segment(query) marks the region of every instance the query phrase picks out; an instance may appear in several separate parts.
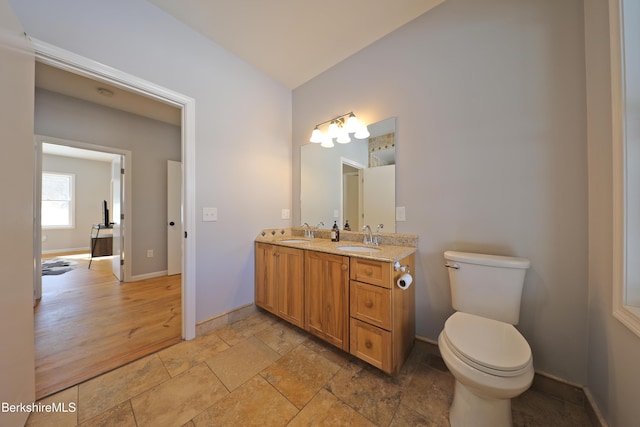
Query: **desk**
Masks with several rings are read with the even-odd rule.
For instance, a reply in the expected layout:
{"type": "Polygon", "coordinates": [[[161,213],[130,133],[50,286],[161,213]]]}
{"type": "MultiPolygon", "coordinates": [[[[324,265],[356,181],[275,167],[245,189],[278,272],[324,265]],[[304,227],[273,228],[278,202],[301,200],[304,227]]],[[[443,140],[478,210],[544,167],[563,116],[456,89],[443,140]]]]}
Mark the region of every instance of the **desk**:
{"type": "Polygon", "coordinates": [[[93,224],[91,231],[91,250],[89,266],[88,268],[90,269],[93,257],[111,256],[113,253],[113,237],[111,233],[107,234],[100,234],[100,230],[110,230],[114,227],[112,225],[106,226],[103,224],[93,224]]]}

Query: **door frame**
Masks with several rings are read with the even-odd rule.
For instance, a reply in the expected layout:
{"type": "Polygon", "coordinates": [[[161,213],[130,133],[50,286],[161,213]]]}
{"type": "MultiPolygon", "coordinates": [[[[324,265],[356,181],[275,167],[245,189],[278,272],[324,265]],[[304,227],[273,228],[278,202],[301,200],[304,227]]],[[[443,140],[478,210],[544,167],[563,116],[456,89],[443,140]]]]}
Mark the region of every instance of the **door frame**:
{"type": "Polygon", "coordinates": [[[182,259],[181,255],[183,251],[180,237],[183,233],[182,228],[173,228],[180,225],[170,222],[174,221],[181,216],[181,206],[177,207],[177,198],[174,189],[177,185],[171,183],[171,178],[175,176],[177,181],[182,179],[182,162],[171,160],[167,160],[167,275],[173,275],[180,271],[182,267],[182,259]],[[175,216],[171,215],[175,212],[175,216]]]}
{"type": "Polygon", "coordinates": [[[185,234],[182,269],[182,339],[189,340],[196,337],[196,286],[195,227],[196,221],[195,212],[195,99],[151,82],[108,66],[74,53],[30,37],[36,60],[48,65],[122,88],[182,109],[181,148],[183,167],[182,198],[183,221],[182,228],[185,234]]]}

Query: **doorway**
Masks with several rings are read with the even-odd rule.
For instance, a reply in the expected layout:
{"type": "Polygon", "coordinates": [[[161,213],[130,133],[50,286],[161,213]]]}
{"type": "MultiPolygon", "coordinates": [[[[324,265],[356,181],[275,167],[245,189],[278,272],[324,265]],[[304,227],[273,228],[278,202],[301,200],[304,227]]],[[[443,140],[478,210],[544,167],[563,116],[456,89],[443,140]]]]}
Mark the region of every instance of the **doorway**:
{"type": "MultiPolygon", "coordinates": [[[[36,396],[41,398],[178,342],[181,338],[181,275],[146,280],[130,281],[131,268],[127,269],[127,281],[123,283],[121,275],[124,246],[116,242],[124,241],[131,248],[131,228],[127,224],[132,205],[129,197],[131,185],[121,170],[126,167],[130,175],[135,176],[129,151],[48,137],[36,136],[36,145],[40,160],[36,168],[36,174],[53,177],[50,186],[44,178],[42,183],[42,210],[36,205],[36,223],[42,223],[43,258],[41,284],[37,290],[38,301],[34,308],[36,396]],[[106,251],[98,242],[107,240],[111,243],[106,251]],[[57,177],[69,177],[69,186],[57,177]],[[120,240],[118,229],[127,234],[120,240]],[[103,203],[111,209],[103,211],[103,203]]],[[[154,193],[167,191],[160,186],[154,193]]]]}
{"type": "MultiPolygon", "coordinates": [[[[189,98],[127,74],[119,72],[94,62],[37,41],[33,40],[37,61],[74,73],[158,100],[178,107],[181,113],[181,150],[182,156],[181,215],[178,226],[181,236],[183,232],[182,273],[171,278],[172,282],[161,282],[169,278],[147,278],[134,283],[136,287],[124,286],[115,286],[122,295],[124,288],[135,289],[136,293],[142,291],[151,282],[155,287],[177,289],[179,305],[178,309],[170,308],[170,312],[164,319],[180,318],[178,340],[195,338],[195,260],[193,256],[195,252],[195,242],[188,238],[191,227],[195,224],[194,213],[194,183],[195,145],[194,130],[195,124],[193,99],[189,98]]],[[[40,258],[41,231],[39,227],[34,228],[34,256],[40,258]]],[[[39,268],[34,268],[34,283],[38,283],[41,278],[39,268]]],[[[128,331],[133,335],[143,331],[142,327],[134,326],[128,331]]],[[[129,237],[125,242],[125,254],[131,254],[129,237]]],[[[125,197],[130,197],[133,192],[125,190],[125,197]]],[[[120,365],[131,360],[119,359],[120,365]]],[[[125,263],[125,281],[127,276],[127,263],[125,263]]],[[[98,330],[104,331],[99,325],[93,325],[98,330]]],[[[140,300],[139,296],[130,299],[140,300]]]]}
{"type": "MultiPolygon", "coordinates": [[[[125,166],[131,163],[131,152],[110,147],[98,146],[81,142],[36,135],[36,154],[34,216],[35,224],[42,224],[42,178],[44,172],[65,173],[73,177],[75,181],[69,195],[71,202],[69,209],[73,224],[52,226],[37,229],[39,236],[34,245],[36,265],[41,265],[41,253],[60,252],[79,252],[88,245],[93,253],[92,245],[96,240],[87,241],[87,236],[94,238],[109,236],[112,256],[112,271],[119,281],[131,281],[130,263],[124,263],[124,254],[131,253],[130,227],[125,227],[123,218],[128,218],[131,204],[131,183],[121,173],[125,166]],[[107,220],[110,224],[109,228],[94,229],[105,221],[103,209],[107,206],[111,206],[111,218],[107,220]]],[[[34,276],[34,303],[42,297],[42,275],[39,269],[34,276]]]]}
{"type": "MultiPolygon", "coordinates": [[[[182,113],[181,156],[183,164],[182,195],[182,229],[184,234],[181,296],[182,306],[182,338],[188,340],[195,338],[196,333],[195,260],[195,240],[192,236],[196,221],[195,198],[195,100],[192,98],[137,77],[41,41],[31,38],[37,61],[51,66],[96,80],[108,83],[127,90],[180,108],[182,113]]],[[[39,247],[40,236],[39,227],[34,230],[34,248],[39,247]]],[[[35,276],[37,268],[33,268],[35,276]]]]}
{"type": "Polygon", "coordinates": [[[342,225],[349,221],[350,229],[358,231],[362,226],[363,213],[362,198],[362,172],[366,166],[347,158],[341,157],[341,163],[342,167],[341,176],[341,188],[342,192],[341,201],[341,215],[340,219],[342,225]]]}

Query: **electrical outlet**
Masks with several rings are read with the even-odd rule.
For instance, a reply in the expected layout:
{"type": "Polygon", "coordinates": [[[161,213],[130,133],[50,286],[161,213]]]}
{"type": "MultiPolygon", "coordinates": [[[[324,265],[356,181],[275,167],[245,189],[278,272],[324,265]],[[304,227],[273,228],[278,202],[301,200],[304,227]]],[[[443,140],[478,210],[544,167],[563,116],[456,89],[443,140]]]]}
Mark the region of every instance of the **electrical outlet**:
{"type": "Polygon", "coordinates": [[[282,209],[281,214],[281,219],[290,219],[290,210],[288,209],[282,209]]]}
{"type": "Polygon", "coordinates": [[[204,209],[203,207],[202,218],[203,222],[210,222],[217,221],[218,219],[218,213],[217,208],[209,207],[205,207],[204,209]]]}
{"type": "Polygon", "coordinates": [[[152,258],[154,256],[154,252],[151,248],[150,250],[147,250],[147,258],[152,258]]]}

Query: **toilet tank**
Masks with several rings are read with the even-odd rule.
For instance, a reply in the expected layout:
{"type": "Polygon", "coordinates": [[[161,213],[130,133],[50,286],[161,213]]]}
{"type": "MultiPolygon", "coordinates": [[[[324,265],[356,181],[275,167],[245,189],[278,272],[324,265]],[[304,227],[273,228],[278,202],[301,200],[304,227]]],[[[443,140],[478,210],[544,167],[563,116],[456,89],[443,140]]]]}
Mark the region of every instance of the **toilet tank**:
{"type": "Polygon", "coordinates": [[[448,269],[452,298],[452,305],[455,310],[472,314],[516,325],[519,321],[521,298],[525,274],[530,265],[529,259],[452,251],[446,251],[444,255],[448,269]]]}

